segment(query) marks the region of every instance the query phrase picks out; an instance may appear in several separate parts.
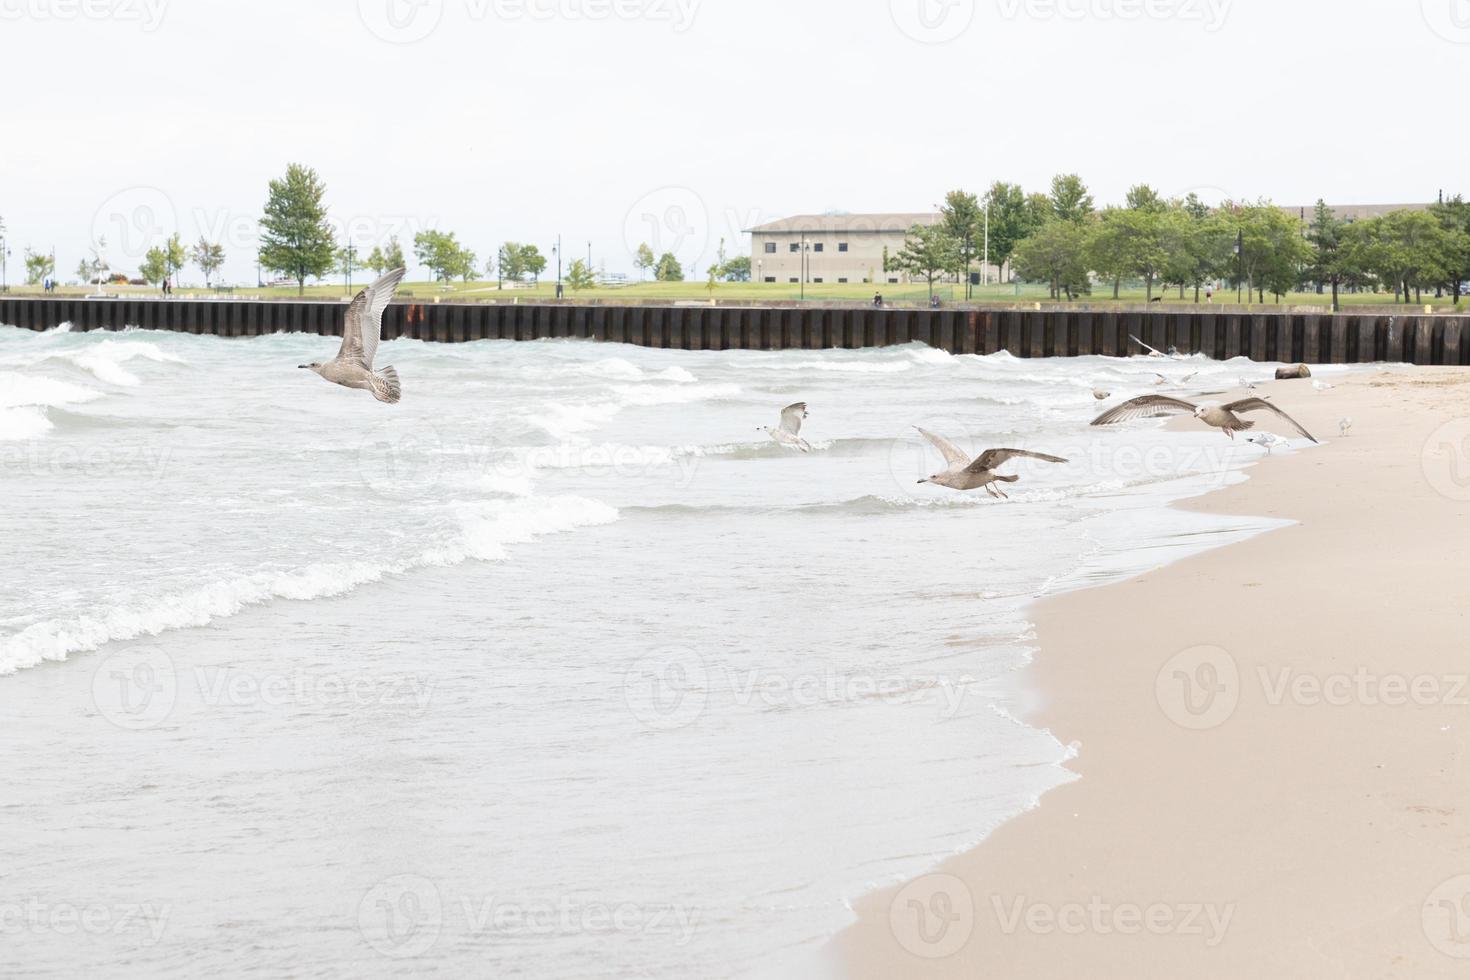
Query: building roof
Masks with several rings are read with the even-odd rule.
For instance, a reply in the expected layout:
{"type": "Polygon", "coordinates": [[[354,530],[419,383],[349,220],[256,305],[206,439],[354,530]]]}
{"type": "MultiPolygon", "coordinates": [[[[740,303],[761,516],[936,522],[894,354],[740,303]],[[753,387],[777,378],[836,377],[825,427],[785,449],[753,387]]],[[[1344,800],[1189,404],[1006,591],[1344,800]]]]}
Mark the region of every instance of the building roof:
{"type": "MultiPolygon", "coordinates": [[[[1399,210],[1420,211],[1428,209],[1431,205],[1427,203],[1414,203],[1410,204],[1392,204],[1328,205],[1336,218],[1348,221],[1364,220],[1385,215],[1399,210]]],[[[1279,206],[1284,212],[1299,217],[1304,214],[1309,221],[1315,212],[1316,204],[1304,206],[1279,206]]]]}
{"type": "Polygon", "coordinates": [[[919,213],[891,213],[796,215],[747,229],[748,232],[757,234],[813,232],[827,233],[878,232],[906,232],[915,225],[933,225],[939,223],[940,215],[936,212],[919,213]]]}

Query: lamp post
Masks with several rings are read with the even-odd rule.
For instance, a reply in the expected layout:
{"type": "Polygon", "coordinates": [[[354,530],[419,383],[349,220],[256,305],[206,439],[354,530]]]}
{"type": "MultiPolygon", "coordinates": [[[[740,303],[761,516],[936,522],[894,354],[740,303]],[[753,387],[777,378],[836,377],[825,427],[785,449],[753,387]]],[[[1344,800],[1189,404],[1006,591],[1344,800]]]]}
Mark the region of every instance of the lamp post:
{"type": "Polygon", "coordinates": [[[348,295],[351,295],[353,262],[355,257],[355,246],[349,242],[345,249],[345,253],[346,263],[345,267],[346,277],[346,287],[348,295]]]}
{"type": "Polygon", "coordinates": [[[562,280],[562,260],[561,237],[558,233],[556,244],[553,249],[557,264],[556,298],[560,299],[563,293],[562,280]]]}
{"type": "Polygon", "coordinates": [[[8,293],[8,272],[7,268],[8,258],[10,251],[8,243],[5,239],[0,239],[0,292],[8,293]]]}
{"type": "Polygon", "coordinates": [[[1237,241],[1234,246],[1234,250],[1237,260],[1237,303],[1239,304],[1241,300],[1241,287],[1243,283],[1243,229],[1238,231],[1237,241]]]}
{"type": "Polygon", "coordinates": [[[987,199],[985,206],[984,235],[984,247],[982,263],[982,285],[988,287],[989,241],[989,203],[987,199]]]}

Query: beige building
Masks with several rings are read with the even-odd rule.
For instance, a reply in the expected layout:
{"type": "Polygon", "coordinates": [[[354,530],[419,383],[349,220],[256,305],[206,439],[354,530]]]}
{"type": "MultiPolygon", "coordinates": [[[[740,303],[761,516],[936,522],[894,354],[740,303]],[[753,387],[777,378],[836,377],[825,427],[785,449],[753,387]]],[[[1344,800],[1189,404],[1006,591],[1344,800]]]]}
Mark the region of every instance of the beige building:
{"type": "MultiPolygon", "coordinates": [[[[901,272],[884,272],[884,253],[895,257],[902,249],[908,231],[915,225],[929,226],[940,222],[939,213],[887,213],[879,214],[798,215],[748,229],[752,237],[752,278],[759,283],[909,283],[910,278],[901,272]]],[[[990,269],[989,281],[997,281],[996,270],[990,269]]],[[[973,270],[980,272],[978,261],[973,270]]]]}

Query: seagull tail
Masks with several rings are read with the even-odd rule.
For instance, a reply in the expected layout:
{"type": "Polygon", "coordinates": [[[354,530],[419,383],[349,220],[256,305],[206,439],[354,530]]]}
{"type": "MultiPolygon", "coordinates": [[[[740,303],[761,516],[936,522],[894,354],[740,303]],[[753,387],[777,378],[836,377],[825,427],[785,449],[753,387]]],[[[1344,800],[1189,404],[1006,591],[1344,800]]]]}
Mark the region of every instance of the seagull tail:
{"type": "Polygon", "coordinates": [[[396,369],[387,365],[374,374],[371,392],[378,401],[396,405],[401,399],[401,385],[396,369]]]}
{"type": "Polygon", "coordinates": [[[1009,483],[1014,483],[1019,481],[1020,477],[1016,475],[1005,476],[997,475],[993,478],[998,481],[1009,483]]]}

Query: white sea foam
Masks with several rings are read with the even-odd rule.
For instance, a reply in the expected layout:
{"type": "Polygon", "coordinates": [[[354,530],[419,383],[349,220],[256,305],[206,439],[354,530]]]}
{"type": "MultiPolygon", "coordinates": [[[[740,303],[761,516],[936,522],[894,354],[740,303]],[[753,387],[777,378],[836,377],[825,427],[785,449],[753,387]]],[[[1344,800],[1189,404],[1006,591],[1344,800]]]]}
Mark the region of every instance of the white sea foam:
{"type": "Polygon", "coordinates": [[[158,635],[167,631],[204,626],[275,598],[302,601],[340,596],[363,585],[419,567],[453,565],[469,560],[495,561],[509,558],[508,548],[544,536],[617,521],[619,511],[597,501],[572,496],[454,503],[453,508],[460,529],[452,539],[401,560],[314,563],[298,569],[262,571],[215,581],[201,587],[180,590],[147,601],[104,609],[67,619],[38,622],[9,637],[0,638],[0,676],[51,661],[62,661],[73,653],[93,651],[108,643],[158,635]]]}

